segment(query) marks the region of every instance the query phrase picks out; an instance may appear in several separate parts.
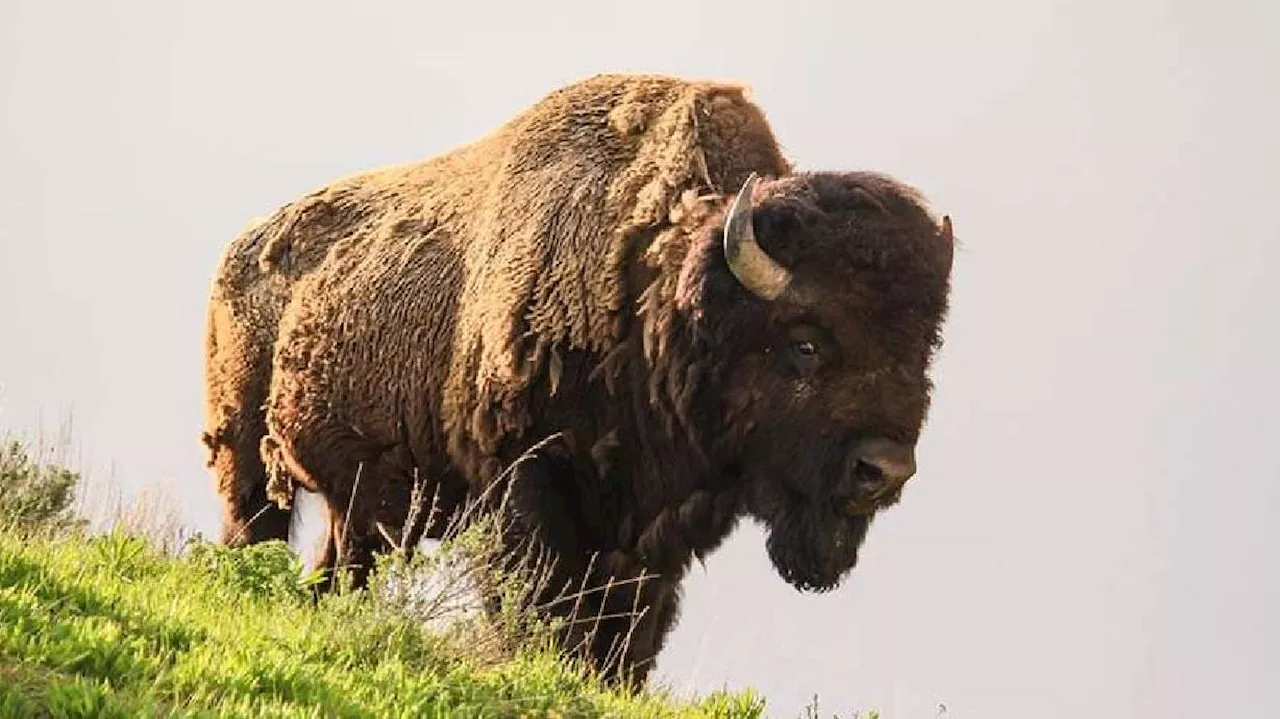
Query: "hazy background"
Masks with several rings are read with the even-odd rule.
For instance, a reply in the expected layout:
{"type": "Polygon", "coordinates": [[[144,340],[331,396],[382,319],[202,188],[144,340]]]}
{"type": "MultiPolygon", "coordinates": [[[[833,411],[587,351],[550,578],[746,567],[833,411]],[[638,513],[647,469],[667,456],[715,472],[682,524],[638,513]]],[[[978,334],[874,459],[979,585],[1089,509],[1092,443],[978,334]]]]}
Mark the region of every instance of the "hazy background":
{"type": "Polygon", "coordinates": [[[815,692],[826,710],[880,707],[887,717],[974,717],[1280,717],[1280,470],[1275,462],[1279,289],[1265,280],[1280,268],[1277,167],[1280,3],[1034,2],[543,3],[111,2],[1,1],[0,13],[0,427],[34,432],[72,411],[86,466],[127,484],[168,481],[195,527],[212,533],[218,514],[199,443],[203,309],[212,268],[222,248],[247,221],[346,173],[432,155],[486,132],[558,85],[602,71],[653,71],[748,81],[789,154],[801,167],[883,169],[919,186],[953,219],[962,242],[946,346],[936,367],[937,399],[920,448],[921,471],[904,500],[873,528],[862,564],[842,591],[819,597],[795,594],[769,568],[758,530],[748,524],[688,582],[686,611],[657,669],[677,689],[758,686],[777,716],[795,716],[815,692]]]}

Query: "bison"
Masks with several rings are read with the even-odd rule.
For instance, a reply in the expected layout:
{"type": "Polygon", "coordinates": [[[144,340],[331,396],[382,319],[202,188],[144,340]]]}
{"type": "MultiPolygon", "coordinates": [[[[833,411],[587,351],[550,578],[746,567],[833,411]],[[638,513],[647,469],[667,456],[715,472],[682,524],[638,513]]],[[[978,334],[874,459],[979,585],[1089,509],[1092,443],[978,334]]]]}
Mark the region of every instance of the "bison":
{"type": "Polygon", "coordinates": [[[930,404],[930,367],[947,310],[953,250],[951,219],[932,216],[920,192],[880,172],[797,172],[785,158],[760,108],[736,85],[652,75],[598,75],[555,90],[487,136],[428,160],[349,176],[291,203],[239,234],[219,261],[208,307],[205,443],[223,507],[222,541],[235,545],[288,536],[290,502],[298,486],[321,495],[329,510],[320,568],[349,567],[362,587],[374,554],[389,546],[378,526],[403,527],[414,481],[426,481],[441,511],[421,532],[433,538],[463,503],[501,485],[515,517],[502,539],[512,552],[535,543],[555,560],[550,590],[615,583],[570,603],[541,602],[547,614],[568,619],[559,638],[611,679],[643,682],[678,613],[679,585],[691,561],[716,549],[743,516],[768,527],[767,553],[780,576],[800,591],[830,591],[850,572],[876,513],[896,503],[916,467],[914,451],[930,404]],[[597,617],[587,635],[580,618],[597,617]]]}

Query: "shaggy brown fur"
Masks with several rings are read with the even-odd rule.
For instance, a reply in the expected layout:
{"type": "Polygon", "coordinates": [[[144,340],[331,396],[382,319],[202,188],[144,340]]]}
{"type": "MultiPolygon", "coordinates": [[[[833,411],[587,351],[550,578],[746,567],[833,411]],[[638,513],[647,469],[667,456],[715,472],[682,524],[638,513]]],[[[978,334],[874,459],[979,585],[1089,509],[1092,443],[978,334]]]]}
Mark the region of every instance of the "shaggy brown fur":
{"type": "MultiPolygon", "coordinates": [[[[870,518],[831,512],[829,499],[858,493],[848,449],[856,438],[883,436],[914,445],[928,403],[926,369],[945,310],[951,248],[913,191],[878,175],[792,175],[760,110],[736,86],[655,76],[604,75],[559,89],[487,137],[434,159],[349,177],[288,206],[237,239],[220,264],[210,304],[206,441],[224,502],[224,540],[256,541],[288,533],[286,511],[296,485],[322,494],[330,509],[323,566],[354,565],[359,585],[380,542],[374,523],[402,525],[415,476],[441,494],[445,516],[507,469],[520,526],[508,539],[512,549],[534,540],[556,556],[559,584],[597,583],[655,573],[658,579],[587,599],[567,617],[643,609],[645,616],[632,632],[619,620],[604,620],[581,650],[611,675],[643,679],[676,616],[679,583],[690,559],[715,549],[745,510],[771,524],[770,552],[784,577],[800,588],[828,589],[851,567],[870,518]],[[752,171],[771,179],[756,189],[756,231],[765,250],[801,277],[796,296],[768,303],[746,291],[726,268],[720,245],[726,203],[752,171]],[[779,369],[798,332],[829,354],[821,374],[779,369]],[[262,525],[245,523],[269,498],[277,502],[262,525]],[[526,453],[533,444],[559,431],[559,439],[526,453]]],[[[588,638],[579,624],[563,637],[569,648],[588,638]]]]}

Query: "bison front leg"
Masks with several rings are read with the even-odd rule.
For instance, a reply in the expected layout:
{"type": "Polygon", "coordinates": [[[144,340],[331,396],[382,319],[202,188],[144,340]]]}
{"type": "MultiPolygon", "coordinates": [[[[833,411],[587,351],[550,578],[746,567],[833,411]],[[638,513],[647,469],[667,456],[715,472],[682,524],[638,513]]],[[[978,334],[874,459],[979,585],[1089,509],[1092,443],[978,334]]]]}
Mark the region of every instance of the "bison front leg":
{"type": "Polygon", "coordinates": [[[623,552],[615,552],[577,555],[550,553],[557,562],[549,580],[538,587],[530,606],[544,621],[558,624],[555,640],[563,655],[583,661],[608,684],[640,687],[644,685],[678,612],[678,584],[667,577],[649,572],[623,552]]]}
{"type": "MultiPolygon", "coordinates": [[[[584,470],[575,466],[564,441],[548,441],[524,454],[508,471],[501,505],[501,542],[505,569],[516,571],[526,582],[525,606],[543,620],[558,625],[555,639],[563,654],[585,662],[611,684],[643,685],[676,615],[678,604],[677,582],[644,569],[627,551],[600,548],[590,529],[590,520],[573,510],[582,508],[577,496],[584,470]]],[[[497,616],[502,607],[497,596],[489,596],[487,606],[490,616],[497,616]]]]}
{"type": "Polygon", "coordinates": [[[644,685],[678,612],[678,583],[667,577],[647,570],[626,553],[615,551],[590,557],[586,571],[580,573],[579,584],[574,591],[561,593],[546,611],[547,615],[561,618],[565,624],[559,641],[567,652],[584,657],[608,685],[640,687],[644,685]]]}

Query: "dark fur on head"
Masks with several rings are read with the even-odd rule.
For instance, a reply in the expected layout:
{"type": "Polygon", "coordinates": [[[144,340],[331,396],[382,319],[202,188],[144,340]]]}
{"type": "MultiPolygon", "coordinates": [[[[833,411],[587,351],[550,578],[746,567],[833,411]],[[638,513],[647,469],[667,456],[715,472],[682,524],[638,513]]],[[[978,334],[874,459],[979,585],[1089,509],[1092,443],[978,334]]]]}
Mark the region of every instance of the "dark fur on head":
{"type": "Polygon", "coordinates": [[[914,190],[883,175],[871,173],[805,173],[768,181],[756,189],[754,227],[762,249],[794,272],[796,287],[792,295],[769,302],[750,293],[729,271],[721,245],[723,216],[705,226],[680,264],[678,290],[670,303],[673,355],[690,359],[665,370],[666,377],[686,376],[702,383],[697,387],[668,382],[666,400],[685,421],[693,447],[712,447],[714,469],[742,477],[748,510],[771,528],[768,551],[780,575],[801,589],[832,589],[851,568],[876,510],[897,501],[898,490],[886,496],[869,512],[847,516],[839,506],[856,492],[857,472],[848,471],[850,444],[877,435],[913,446],[926,415],[931,387],[926,368],[940,341],[940,326],[946,312],[952,248],[914,190]],[[791,347],[798,340],[817,344],[825,358],[818,367],[798,366],[791,347]]]}

